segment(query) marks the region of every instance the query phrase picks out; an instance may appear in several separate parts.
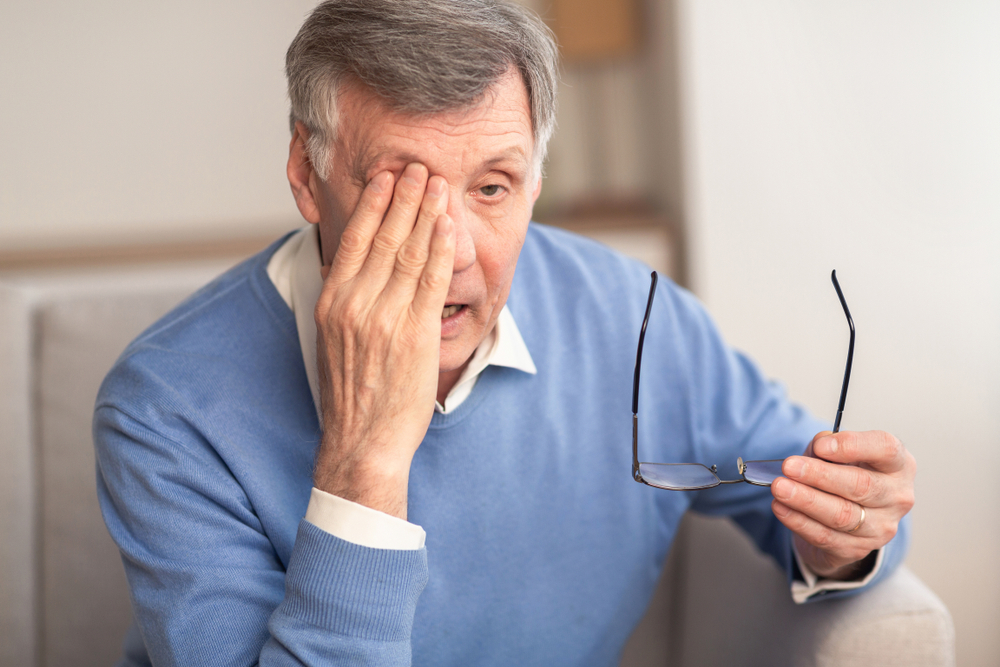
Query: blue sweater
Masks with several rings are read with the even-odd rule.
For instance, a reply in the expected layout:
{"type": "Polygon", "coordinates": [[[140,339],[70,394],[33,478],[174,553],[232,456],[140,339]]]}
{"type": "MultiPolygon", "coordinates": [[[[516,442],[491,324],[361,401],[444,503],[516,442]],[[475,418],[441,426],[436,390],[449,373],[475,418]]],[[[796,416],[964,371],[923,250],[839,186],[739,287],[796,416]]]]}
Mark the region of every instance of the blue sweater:
{"type": "MultiPolygon", "coordinates": [[[[267,260],[280,243],[236,267],[188,299],[130,345],[111,371],[98,396],[94,425],[100,502],[108,527],[123,556],[139,631],[128,662],[144,664],[143,646],[156,665],[346,664],[397,665],[613,665],[648,604],[682,514],[688,509],[731,517],[792,576],[789,534],[771,514],[769,489],[741,484],[694,492],[661,492],[631,479],[631,384],[637,335],[648,289],[648,269],[591,241],[532,224],[520,257],[508,303],[538,369],[537,376],[502,367],[487,367],[468,399],[449,415],[436,414],[411,466],[408,518],[427,530],[426,548],[418,551],[379,550],[347,543],[304,521],[320,432],[303,365],[294,317],[266,275],[267,260]]],[[[746,358],[728,348],[694,297],[662,279],[645,345],[640,406],[640,459],[649,461],[717,463],[724,477],[735,477],[735,459],[774,459],[801,452],[814,433],[826,427],[798,408],[746,358]]],[[[879,579],[892,570],[905,551],[905,527],[888,548],[879,579]]]]}

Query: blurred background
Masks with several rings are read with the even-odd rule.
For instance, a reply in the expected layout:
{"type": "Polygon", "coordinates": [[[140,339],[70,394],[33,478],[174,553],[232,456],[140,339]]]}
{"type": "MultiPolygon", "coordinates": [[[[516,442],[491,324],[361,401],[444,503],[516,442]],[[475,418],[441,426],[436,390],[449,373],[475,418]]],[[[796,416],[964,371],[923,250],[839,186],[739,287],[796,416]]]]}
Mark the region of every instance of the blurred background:
{"type": "MultiPolygon", "coordinates": [[[[849,335],[828,274],[836,268],[857,327],[857,349],[843,429],[887,429],[905,441],[919,462],[910,567],[947,603],[955,619],[959,665],[1000,664],[1000,378],[1000,3],[969,0],[753,0],[530,0],[557,32],[565,58],[558,126],[535,219],[577,229],[638,255],[694,291],[708,306],[728,340],[785,383],[792,398],[833,420],[849,335]]],[[[144,3],[5,0],[0,6],[0,278],[17,285],[73,269],[99,273],[102,267],[193,259],[232,263],[301,223],[284,176],[288,139],[283,53],[315,0],[144,3]]],[[[52,586],[41,563],[27,583],[0,572],[0,605],[26,604],[28,588],[52,586]]],[[[28,456],[0,479],[11,489],[47,459],[28,456]]],[[[18,546],[0,535],[0,556],[18,558],[18,546]]]]}

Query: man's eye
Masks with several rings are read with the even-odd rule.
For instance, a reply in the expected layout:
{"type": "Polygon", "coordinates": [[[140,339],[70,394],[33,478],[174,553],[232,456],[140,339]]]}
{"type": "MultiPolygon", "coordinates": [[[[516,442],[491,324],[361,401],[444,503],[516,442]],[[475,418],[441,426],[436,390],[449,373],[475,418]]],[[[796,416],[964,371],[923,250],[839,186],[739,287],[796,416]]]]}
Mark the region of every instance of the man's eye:
{"type": "Polygon", "coordinates": [[[482,195],[489,197],[494,197],[499,194],[500,194],[502,190],[502,186],[496,184],[492,184],[480,188],[479,190],[482,195]]]}

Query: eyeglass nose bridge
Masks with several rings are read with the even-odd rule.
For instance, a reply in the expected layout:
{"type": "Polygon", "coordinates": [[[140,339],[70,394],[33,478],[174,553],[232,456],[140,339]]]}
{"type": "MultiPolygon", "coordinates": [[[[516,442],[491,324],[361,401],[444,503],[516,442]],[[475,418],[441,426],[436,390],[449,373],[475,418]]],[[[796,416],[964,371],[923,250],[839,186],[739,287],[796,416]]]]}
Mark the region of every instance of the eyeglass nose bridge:
{"type": "Polygon", "coordinates": [[[740,479],[728,480],[724,480],[718,477],[717,465],[712,464],[709,468],[716,476],[720,484],[727,484],[742,483],[748,481],[742,476],[746,468],[741,457],[738,457],[737,463],[737,467],[741,477],[740,479]]]}

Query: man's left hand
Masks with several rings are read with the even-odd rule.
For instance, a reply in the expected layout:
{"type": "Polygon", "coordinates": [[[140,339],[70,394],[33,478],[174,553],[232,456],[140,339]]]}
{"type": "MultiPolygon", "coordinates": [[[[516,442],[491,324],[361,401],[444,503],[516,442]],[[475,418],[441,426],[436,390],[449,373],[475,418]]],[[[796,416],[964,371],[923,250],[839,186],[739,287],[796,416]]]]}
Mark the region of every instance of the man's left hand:
{"type": "Polygon", "coordinates": [[[803,456],[791,456],[783,462],[783,476],[772,483],[772,509],[778,519],[794,533],[795,545],[800,556],[818,576],[833,579],[852,579],[857,573],[857,564],[895,537],[900,520],[914,505],[915,459],[898,439],[881,431],[831,433],[827,431],[816,435],[803,456]]]}

